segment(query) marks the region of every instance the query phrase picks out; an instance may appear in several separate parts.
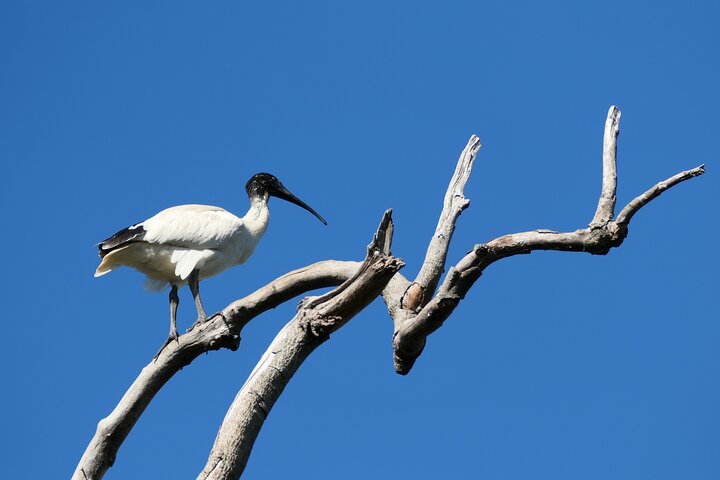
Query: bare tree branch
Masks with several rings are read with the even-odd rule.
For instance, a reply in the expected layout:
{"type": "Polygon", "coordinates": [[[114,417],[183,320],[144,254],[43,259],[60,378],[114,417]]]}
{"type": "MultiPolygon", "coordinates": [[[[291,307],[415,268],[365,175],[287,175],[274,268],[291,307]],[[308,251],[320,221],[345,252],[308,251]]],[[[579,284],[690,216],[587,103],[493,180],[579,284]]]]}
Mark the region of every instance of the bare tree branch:
{"type": "Polygon", "coordinates": [[[605,224],[613,218],[616,200],[617,178],[616,160],[617,144],[617,138],[619,134],[619,123],[621,114],[619,110],[616,106],[611,106],[608,112],[605,125],[603,147],[603,170],[601,194],[599,198],[598,205],[593,219],[590,225],[593,226],[605,224]]]}
{"type": "Polygon", "coordinates": [[[403,261],[389,255],[391,224],[390,211],[386,211],[363,264],[349,280],[329,294],[302,301],[296,315],[277,335],[237,395],[223,421],[206,465],[198,479],[238,479],[245,467],[255,440],[269,412],[294,374],[306,358],[320,345],[330,338],[330,334],[340,328],[378,296],[395,274],[403,265],[403,261]]]}
{"type": "Polygon", "coordinates": [[[612,248],[621,245],[627,234],[627,225],[636,211],[667,189],[683,181],[705,173],[703,166],[682,172],[655,186],[633,200],[621,211],[617,221],[612,221],[614,213],[616,182],[615,150],[620,112],[616,107],[611,107],[606,124],[603,160],[603,187],[595,217],[589,227],[571,232],[561,233],[548,230],[539,230],[502,236],[484,244],[476,245],[456,266],[451,268],[436,295],[417,315],[404,322],[394,335],[394,362],[396,371],[403,375],[408,373],[423,350],[428,335],[437,330],[454,310],[486,268],[497,260],[519,254],[528,254],[536,250],[550,250],[584,252],[605,255],[612,248]]]}
{"type": "Polygon", "coordinates": [[[384,214],[380,225],[367,249],[366,259],[352,276],[335,289],[331,291],[307,301],[305,305],[305,309],[312,309],[321,303],[325,303],[344,292],[347,289],[356,284],[357,280],[365,274],[365,270],[370,267],[368,260],[376,251],[389,256],[394,228],[391,218],[392,214],[392,209],[388,209],[384,214]]]}
{"type": "MultiPolygon", "coordinates": [[[[444,198],[443,205],[435,232],[429,243],[424,261],[415,281],[409,282],[402,278],[394,278],[382,294],[394,323],[394,335],[427,304],[433,296],[445,268],[447,254],[457,221],[462,211],[469,206],[470,201],[464,197],[464,188],[471,173],[473,164],[481,146],[480,140],[476,135],[472,135],[461,153],[444,198]]],[[[395,355],[394,361],[397,372],[403,370],[402,359],[395,355]]],[[[424,345],[424,338],[419,340],[424,345]]]]}
{"type": "Polygon", "coordinates": [[[701,175],[705,172],[705,166],[701,165],[693,169],[681,172],[674,176],[666,180],[655,185],[651,188],[628,203],[621,211],[616,220],[617,224],[627,224],[639,209],[660,195],[666,190],[677,184],[694,177],[701,175]]]}
{"type": "MultiPolygon", "coordinates": [[[[356,274],[362,263],[355,261],[339,261],[329,260],[316,263],[285,274],[251,294],[232,303],[203,323],[194,325],[188,332],[180,336],[178,343],[169,344],[156,360],[151,362],[143,369],[112,412],[99,422],[94,436],[88,445],[73,475],[73,480],[100,479],[114,463],[118,450],[133,427],[159,390],[178,372],[204,353],[222,348],[235,350],[239,347],[241,329],[250,321],[261,314],[299,295],[313,290],[340,285],[356,274]]],[[[390,240],[392,236],[392,223],[389,223],[382,239],[385,243],[380,247],[389,254],[390,240]]],[[[393,280],[397,285],[410,283],[398,273],[393,280]]]]}
{"type": "Polygon", "coordinates": [[[434,235],[429,243],[425,258],[422,267],[415,280],[419,289],[414,288],[407,292],[403,300],[403,308],[415,311],[426,304],[432,296],[445,269],[445,264],[448,250],[454,231],[456,222],[462,211],[471,203],[464,196],[464,188],[471,173],[473,164],[481,146],[480,140],[476,135],[472,135],[462,152],[444,198],[443,206],[434,235]]]}
{"type": "Polygon", "coordinates": [[[172,376],[205,352],[222,348],[237,350],[240,339],[240,331],[250,320],[300,294],[316,289],[340,284],[352,275],[360,267],[360,262],[324,261],[294,271],[282,276],[248,296],[229,305],[219,314],[214,316],[204,323],[194,325],[188,333],[181,335],[177,344],[172,343],[161,353],[156,362],[151,362],[143,369],[110,415],[99,422],[96,432],[80,461],[72,478],[76,480],[99,479],[114,462],[118,450],[126,437],[155,395],[172,376]]]}
{"type": "Polygon", "coordinates": [[[616,198],[616,153],[620,111],[611,106],[605,125],[603,152],[603,183],[597,209],[589,228],[563,233],[541,230],[506,235],[476,246],[449,271],[441,285],[437,288],[446,263],[448,249],[458,217],[469,203],[462,193],[480,146],[479,139],[473,135],[461,155],[447,190],[437,227],[428,247],[423,265],[415,281],[411,283],[397,272],[404,263],[390,255],[393,226],[390,211],[386,212],[363,262],[325,261],[286,274],[248,296],[231,304],[204,323],[196,324],[175,343],[168,346],[156,360],[144,368],[110,415],[101,421],[73,476],[77,480],[101,478],[114,461],[119,447],[154,396],[174,374],[205,352],[222,348],[238,349],[241,329],[256,316],[310,290],[339,285],[335,290],[303,302],[296,316],[278,335],[239,393],[224,422],[201,478],[237,478],[243,469],[258,432],[268,412],[297,368],[311,352],[381,292],[395,325],[393,338],[395,370],[406,375],[422,351],[429,335],[441,326],[488,266],[500,259],[537,250],[577,251],[603,255],[624,241],[629,221],[638,210],[672,186],[704,173],[704,166],[680,173],[656,185],[630,202],[613,221],[616,198]]]}

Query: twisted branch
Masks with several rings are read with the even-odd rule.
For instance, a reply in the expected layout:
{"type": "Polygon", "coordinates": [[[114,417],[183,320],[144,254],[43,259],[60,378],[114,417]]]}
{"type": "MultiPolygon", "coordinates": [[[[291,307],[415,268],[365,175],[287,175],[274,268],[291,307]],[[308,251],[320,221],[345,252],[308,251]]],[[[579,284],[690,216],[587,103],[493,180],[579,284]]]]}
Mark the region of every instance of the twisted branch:
{"type": "Polygon", "coordinates": [[[704,166],[682,172],[656,185],[630,202],[623,208],[616,221],[613,221],[617,186],[616,163],[616,151],[620,112],[614,105],[609,110],[605,126],[603,157],[603,183],[596,213],[589,227],[571,232],[560,233],[549,230],[540,230],[506,235],[476,246],[458,264],[451,268],[436,295],[415,315],[408,318],[397,328],[393,338],[394,350],[394,364],[397,372],[404,375],[408,373],[423,350],[427,337],[442,325],[488,266],[498,260],[519,254],[528,254],[536,250],[550,250],[584,252],[605,256],[611,248],[621,245],[626,236],[629,221],[638,210],[667,189],[684,181],[704,173],[704,166]]]}
{"type": "Polygon", "coordinates": [[[389,255],[390,239],[393,231],[389,209],[385,214],[362,265],[348,281],[328,294],[301,302],[297,314],[277,335],[235,398],[223,421],[206,465],[198,477],[203,480],[237,478],[242,474],[257,436],[269,412],[294,374],[308,356],[319,346],[330,338],[330,334],[339,329],[377,297],[395,274],[405,264],[400,260],[389,255]]]}
{"type": "Polygon", "coordinates": [[[222,348],[236,350],[239,346],[241,330],[250,320],[298,295],[315,289],[338,285],[351,276],[359,266],[359,262],[323,261],[294,271],[284,275],[244,298],[234,302],[204,323],[194,325],[190,331],[180,336],[178,343],[172,343],[162,351],[156,361],[152,361],[143,369],[112,412],[98,423],[96,433],[87,447],[73,475],[73,480],[100,479],[113,464],[118,451],[126,437],[155,395],[174,375],[203,353],[222,348]]]}
{"type": "Polygon", "coordinates": [[[303,301],[296,316],[278,335],[238,395],[226,417],[201,478],[237,478],[243,470],[256,436],[267,414],[289,379],[309,354],[381,292],[395,325],[393,340],[395,370],[406,375],[423,350],[428,336],[442,325],[488,266],[500,259],[537,250],[575,251],[603,255],[625,239],[629,222],[638,210],[672,186],[704,173],[704,166],[682,172],[654,186],[628,203],[613,221],[617,189],[616,156],[620,111],[611,106],[606,120],[603,149],[603,182],[597,209],[589,227],[566,233],[542,230],[505,235],[475,247],[449,271],[441,285],[437,287],[445,267],[449,245],[459,216],[470,203],[462,194],[481,144],[474,134],[461,154],[447,190],[436,230],[428,246],[424,262],[416,279],[411,283],[397,272],[403,265],[402,261],[390,256],[392,233],[391,211],[387,211],[370,245],[364,262],[340,261],[320,262],[286,274],[248,296],[231,304],[204,323],[195,325],[175,343],[164,349],[156,361],[146,366],[110,415],[101,421],[73,476],[77,480],[100,479],[113,463],[120,446],[154,396],[171,377],[203,353],[221,348],[238,349],[242,327],[258,315],[310,290],[340,285],[334,291],[303,301]]]}

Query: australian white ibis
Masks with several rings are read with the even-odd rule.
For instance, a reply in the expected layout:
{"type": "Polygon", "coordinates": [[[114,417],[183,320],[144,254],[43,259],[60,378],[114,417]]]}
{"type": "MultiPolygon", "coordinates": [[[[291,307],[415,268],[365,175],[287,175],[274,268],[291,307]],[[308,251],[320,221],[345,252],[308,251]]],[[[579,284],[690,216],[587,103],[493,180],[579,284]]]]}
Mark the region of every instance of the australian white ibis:
{"type": "Polygon", "coordinates": [[[247,182],[246,189],[251,205],[247,213],[241,218],[219,207],[200,205],[182,205],[169,208],[144,221],[123,229],[99,244],[99,254],[102,260],[95,273],[96,277],[104,275],[121,266],[134,268],[147,276],[145,288],[158,291],[170,285],[170,332],[158,355],[170,341],[179,339],[176,324],[176,314],[179,301],[177,289],[187,283],[192,293],[197,309],[199,322],[205,321],[206,317],[199,292],[199,282],[231,267],[245,262],[251,255],[267,228],[269,217],[268,201],[270,196],[280,198],[302,207],[317,217],[324,224],[328,224],[317,212],[290,192],[275,176],[267,173],[258,173],[247,182]]]}

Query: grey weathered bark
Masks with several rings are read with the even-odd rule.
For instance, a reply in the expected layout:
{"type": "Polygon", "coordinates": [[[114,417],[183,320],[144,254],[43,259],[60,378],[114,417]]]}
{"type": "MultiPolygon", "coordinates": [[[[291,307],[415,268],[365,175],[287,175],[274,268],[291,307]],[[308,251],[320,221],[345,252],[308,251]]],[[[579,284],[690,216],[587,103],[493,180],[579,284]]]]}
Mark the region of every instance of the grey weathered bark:
{"type": "Polygon", "coordinates": [[[604,254],[624,241],[629,221],[640,208],[672,186],[705,172],[703,166],[680,173],[658,184],[628,203],[613,221],[617,184],[616,153],[620,114],[616,107],[611,107],[606,120],[603,150],[603,182],[597,209],[588,228],[564,233],[542,230],[506,235],[476,246],[449,271],[441,285],[437,288],[446,263],[448,249],[459,215],[469,204],[463,191],[480,146],[479,138],[472,136],[461,155],[447,191],[436,230],[429,243],[423,266],[413,282],[397,273],[403,262],[390,256],[392,229],[389,211],[385,215],[364,262],[324,261],[290,272],[244,298],[233,303],[205,322],[194,326],[144,368],[110,415],[101,421],[74,474],[73,479],[100,479],[113,463],[120,446],[154,396],[170,378],[202,353],[223,348],[238,349],[242,327],[255,317],[296,296],[318,288],[341,286],[331,292],[303,302],[297,315],[280,333],[241,390],[226,417],[201,478],[237,478],[241,473],[265,416],[294,372],[311,352],[381,292],[395,325],[393,338],[395,370],[407,375],[424,348],[427,336],[439,328],[489,265],[500,259],[537,250],[583,251],[593,254],[604,254]]]}
{"type": "Polygon", "coordinates": [[[270,410],[294,374],[306,358],[319,346],[330,338],[330,334],[340,328],[378,296],[398,270],[404,265],[402,261],[390,255],[391,218],[389,210],[384,216],[377,233],[368,248],[367,257],[354,276],[333,291],[319,297],[305,299],[301,304],[296,315],[277,335],[237,395],[225,417],[205,467],[197,478],[202,479],[216,479],[239,478],[245,467],[255,440],[270,410]]]}
{"type": "Polygon", "coordinates": [[[341,284],[357,270],[360,262],[323,261],[294,271],[279,278],[248,296],[229,305],[219,314],[214,316],[204,323],[194,325],[190,331],[180,336],[178,343],[172,343],[162,351],[156,361],[151,361],[141,372],[110,415],[99,422],[96,432],[80,461],[72,478],[76,480],[99,479],[114,462],[118,449],[138,419],[157,393],[170,378],[203,353],[221,348],[238,349],[241,330],[250,320],[296,296],[315,289],[341,284]]]}
{"type": "Polygon", "coordinates": [[[468,207],[470,202],[464,196],[464,188],[471,173],[473,164],[481,146],[480,139],[473,134],[461,154],[445,195],[442,209],[435,232],[429,243],[423,264],[414,282],[418,286],[407,291],[403,301],[403,308],[411,310],[416,310],[427,303],[435,290],[444,271],[448,251],[458,218],[462,212],[468,207]]]}
{"type": "MultiPolygon", "coordinates": [[[[424,261],[418,274],[413,282],[405,282],[399,281],[391,283],[394,295],[383,295],[394,323],[394,343],[403,325],[415,317],[418,313],[432,298],[444,270],[448,251],[458,218],[470,203],[464,196],[464,188],[471,173],[473,164],[481,146],[480,140],[476,135],[472,135],[461,153],[454,173],[447,189],[436,229],[429,243],[424,261]]],[[[407,373],[413,365],[405,365],[406,357],[398,354],[398,350],[394,348],[394,366],[398,373],[407,373]]],[[[424,347],[426,337],[417,337],[416,359],[424,347]]]]}
{"type": "Polygon", "coordinates": [[[628,223],[637,210],[669,188],[683,181],[704,173],[704,165],[680,173],[656,185],[630,202],[613,221],[616,198],[617,180],[616,153],[620,111],[613,105],[608,112],[605,128],[603,150],[603,176],[601,193],[595,215],[588,228],[565,233],[542,229],[535,231],[506,235],[476,246],[456,265],[451,268],[438,292],[417,314],[405,319],[398,328],[397,323],[394,338],[394,360],[396,372],[407,375],[424,348],[427,336],[439,328],[462,300],[486,267],[498,260],[518,254],[527,254],[537,250],[573,251],[604,255],[612,248],[620,245],[626,236],[628,223]]]}
{"type": "Polygon", "coordinates": [[[594,217],[590,224],[592,226],[603,225],[613,218],[616,200],[617,180],[617,170],[616,166],[617,150],[617,140],[619,133],[619,124],[621,113],[617,107],[611,106],[608,112],[605,126],[603,144],[603,171],[601,192],[594,217]]]}

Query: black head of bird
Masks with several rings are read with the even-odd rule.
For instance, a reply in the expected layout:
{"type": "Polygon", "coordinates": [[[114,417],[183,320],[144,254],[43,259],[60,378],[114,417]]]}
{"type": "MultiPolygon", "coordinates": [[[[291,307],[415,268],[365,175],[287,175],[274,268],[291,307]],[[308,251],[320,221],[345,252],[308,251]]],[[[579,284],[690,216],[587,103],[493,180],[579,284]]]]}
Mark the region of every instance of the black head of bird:
{"type": "Polygon", "coordinates": [[[273,196],[297,205],[311,213],[319,219],[323,224],[327,225],[326,220],[312,208],[293,194],[273,175],[268,173],[263,172],[255,175],[248,180],[246,187],[246,191],[250,199],[263,199],[267,196],[273,196]]]}

